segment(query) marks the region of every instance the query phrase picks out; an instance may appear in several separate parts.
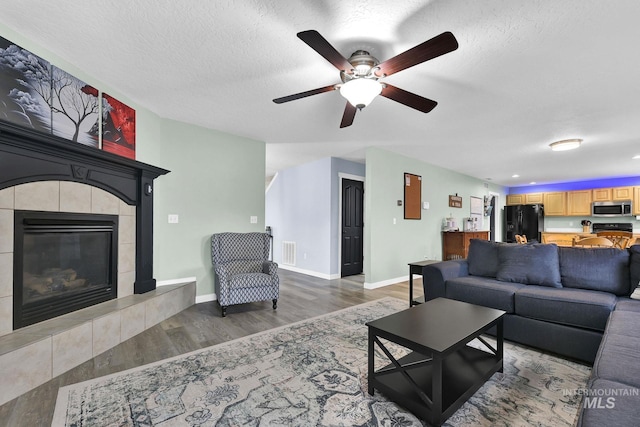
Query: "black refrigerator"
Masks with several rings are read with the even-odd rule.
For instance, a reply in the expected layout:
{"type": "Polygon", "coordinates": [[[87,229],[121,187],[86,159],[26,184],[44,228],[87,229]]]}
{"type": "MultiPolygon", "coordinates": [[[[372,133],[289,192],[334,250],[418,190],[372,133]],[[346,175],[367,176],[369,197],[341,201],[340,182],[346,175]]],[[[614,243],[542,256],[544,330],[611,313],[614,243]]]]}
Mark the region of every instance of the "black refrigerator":
{"type": "Polygon", "coordinates": [[[541,242],[541,234],[544,230],[544,211],[542,203],[532,205],[514,205],[505,207],[505,241],[509,243],[516,243],[515,235],[526,235],[528,242],[541,242]]]}

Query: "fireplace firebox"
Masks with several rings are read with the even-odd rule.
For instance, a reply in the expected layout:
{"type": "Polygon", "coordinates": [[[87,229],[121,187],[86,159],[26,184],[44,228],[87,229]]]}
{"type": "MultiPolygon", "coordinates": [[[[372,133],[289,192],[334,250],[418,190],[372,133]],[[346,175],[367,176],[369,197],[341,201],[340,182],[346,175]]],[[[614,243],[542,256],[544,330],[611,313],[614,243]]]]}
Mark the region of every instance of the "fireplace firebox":
{"type": "Polygon", "coordinates": [[[118,216],[111,215],[26,211],[15,210],[14,218],[14,330],[96,304],[117,298],[118,216]]]}

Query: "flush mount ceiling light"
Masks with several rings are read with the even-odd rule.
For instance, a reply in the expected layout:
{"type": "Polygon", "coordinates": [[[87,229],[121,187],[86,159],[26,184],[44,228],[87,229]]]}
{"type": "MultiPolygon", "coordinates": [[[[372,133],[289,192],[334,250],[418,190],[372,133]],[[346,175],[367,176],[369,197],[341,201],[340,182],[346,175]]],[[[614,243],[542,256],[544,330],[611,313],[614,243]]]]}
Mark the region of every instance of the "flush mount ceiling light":
{"type": "Polygon", "coordinates": [[[636,160],[640,159],[640,155],[636,155],[632,157],[632,159],[636,160]]]}
{"type": "Polygon", "coordinates": [[[576,149],[581,146],[582,139],[569,139],[565,140],[554,142],[549,145],[553,151],[565,151],[569,150],[576,149]]]}

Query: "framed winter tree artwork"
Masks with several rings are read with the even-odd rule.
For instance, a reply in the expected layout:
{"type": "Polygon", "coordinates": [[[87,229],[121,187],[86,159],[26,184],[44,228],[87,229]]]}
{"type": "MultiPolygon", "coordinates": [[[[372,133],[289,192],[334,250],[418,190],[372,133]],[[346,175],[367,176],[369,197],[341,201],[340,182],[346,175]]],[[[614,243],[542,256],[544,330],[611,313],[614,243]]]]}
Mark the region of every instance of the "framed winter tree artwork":
{"type": "Polygon", "coordinates": [[[79,143],[97,148],[99,144],[99,105],[98,90],[59,68],[52,66],[51,77],[51,99],[52,131],[54,135],[79,143]]]}
{"type": "Polygon", "coordinates": [[[50,102],[52,95],[51,83],[52,79],[50,63],[17,45],[5,39],[0,37],[0,119],[44,133],[51,133],[51,113],[50,102]]]}
{"type": "Polygon", "coordinates": [[[135,121],[135,110],[107,94],[102,92],[102,150],[109,152],[131,159],[135,159],[135,136],[136,132],[135,121]]]}

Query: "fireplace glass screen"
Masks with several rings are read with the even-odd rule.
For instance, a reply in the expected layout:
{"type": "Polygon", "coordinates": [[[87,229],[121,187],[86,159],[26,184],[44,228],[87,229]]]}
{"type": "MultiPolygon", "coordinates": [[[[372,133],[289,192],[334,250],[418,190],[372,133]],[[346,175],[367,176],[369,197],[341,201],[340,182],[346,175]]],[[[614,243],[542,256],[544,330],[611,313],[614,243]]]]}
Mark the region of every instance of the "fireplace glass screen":
{"type": "Polygon", "coordinates": [[[117,257],[117,216],[61,213],[27,212],[16,211],[14,286],[16,300],[14,306],[14,328],[18,328],[114,298],[116,294],[115,282],[117,257]]]}
{"type": "Polygon", "coordinates": [[[110,274],[109,270],[111,237],[109,232],[99,232],[87,231],[81,232],[40,233],[24,235],[23,272],[23,283],[24,287],[23,300],[24,304],[56,296],[65,293],[82,293],[93,288],[100,288],[110,284],[110,274]]]}

